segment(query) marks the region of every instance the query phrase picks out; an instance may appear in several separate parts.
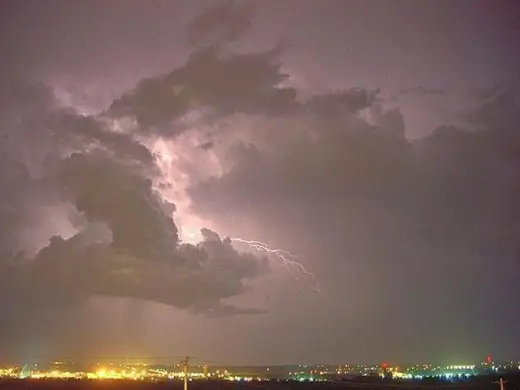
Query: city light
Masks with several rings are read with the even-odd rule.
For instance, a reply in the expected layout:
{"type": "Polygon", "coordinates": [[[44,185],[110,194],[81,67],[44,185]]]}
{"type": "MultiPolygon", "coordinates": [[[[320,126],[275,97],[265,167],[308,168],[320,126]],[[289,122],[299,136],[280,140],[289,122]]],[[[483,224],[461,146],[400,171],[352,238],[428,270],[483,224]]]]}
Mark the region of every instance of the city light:
{"type": "MultiPolygon", "coordinates": [[[[39,379],[79,379],[102,380],[138,380],[147,381],[170,380],[183,380],[185,374],[180,367],[174,367],[171,369],[148,367],[144,365],[109,365],[97,364],[93,365],[91,369],[85,370],[74,370],[52,363],[49,369],[41,369],[36,365],[32,366],[0,368],[0,378],[39,379]]],[[[218,379],[234,381],[242,381],[263,380],[260,376],[256,377],[250,376],[244,376],[225,370],[213,372],[214,373],[207,372],[207,366],[200,367],[191,367],[187,375],[190,380],[218,379]]]]}
{"type": "Polygon", "coordinates": [[[149,381],[163,381],[174,380],[183,381],[186,374],[189,381],[200,380],[222,380],[238,382],[263,381],[271,379],[281,379],[305,382],[333,381],[362,376],[381,378],[391,378],[403,380],[420,380],[427,377],[444,379],[448,381],[463,380],[478,375],[489,373],[515,371],[520,370],[519,362],[513,361],[501,364],[494,362],[492,367],[485,361],[479,364],[436,365],[432,364],[398,365],[389,363],[366,365],[362,364],[346,365],[304,365],[294,366],[286,371],[272,367],[267,367],[246,371],[239,369],[216,367],[210,370],[207,365],[191,366],[189,372],[185,374],[181,364],[173,365],[169,368],[165,366],[156,366],[148,364],[111,364],[104,362],[93,364],[88,368],[81,368],[75,363],[54,362],[47,364],[36,364],[20,366],[12,366],[0,368],[0,378],[52,380],[63,379],[118,380],[149,381]]]}

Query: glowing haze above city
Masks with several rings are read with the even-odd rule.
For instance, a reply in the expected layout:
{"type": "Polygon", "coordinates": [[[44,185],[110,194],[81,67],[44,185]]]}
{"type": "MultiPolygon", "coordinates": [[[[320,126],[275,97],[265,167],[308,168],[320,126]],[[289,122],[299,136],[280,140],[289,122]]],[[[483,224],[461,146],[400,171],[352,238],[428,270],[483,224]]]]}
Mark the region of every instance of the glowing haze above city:
{"type": "MultiPolygon", "coordinates": [[[[520,193],[520,74],[520,8],[514,1],[420,0],[140,1],[1,0],[0,20],[0,309],[0,363],[112,357],[196,356],[225,365],[333,364],[434,362],[451,370],[468,370],[490,353],[500,361],[518,360],[520,323],[520,193]]],[[[110,368],[97,368],[90,375],[110,375],[110,368]]]]}

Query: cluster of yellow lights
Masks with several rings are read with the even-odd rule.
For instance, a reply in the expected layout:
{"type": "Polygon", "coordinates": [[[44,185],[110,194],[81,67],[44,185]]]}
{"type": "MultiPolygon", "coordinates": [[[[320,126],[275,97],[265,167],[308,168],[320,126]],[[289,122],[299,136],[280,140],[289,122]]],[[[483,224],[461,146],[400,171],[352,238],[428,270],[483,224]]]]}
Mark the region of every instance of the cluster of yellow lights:
{"type": "Polygon", "coordinates": [[[0,377],[13,377],[18,375],[15,368],[9,368],[5,369],[0,369],[0,377]]]}
{"type": "MultiPolygon", "coordinates": [[[[35,379],[83,379],[108,380],[149,380],[172,379],[182,379],[186,374],[182,371],[170,371],[163,369],[156,369],[140,367],[106,367],[98,364],[96,370],[92,372],[71,372],[54,368],[48,371],[40,370],[32,370],[24,377],[35,379]]],[[[190,381],[192,380],[208,378],[216,378],[234,381],[244,381],[261,380],[261,378],[245,377],[240,377],[225,370],[223,371],[218,371],[214,374],[199,372],[191,372],[187,374],[190,381]]],[[[22,378],[20,368],[14,368],[0,369],[0,377],[22,378]]]]}
{"type": "MultiPolygon", "coordinates": [[[[157,370],[153,369],[145,370],[141,370],[133,368],[126,370],[119,370],[100,368],[94,373],[87,373],[87,377],[90,379],[130,379],[134,380],[145,379],[165,379],[184,378],[184,372],[171,372],[164,370],[157,370]]],[[[211,377],[211,374],[206,375],[203,373],[192,372],[194,373],[188,373],[187,375],[190,380],[211,377]]]]}
{"type": "Polygon", "coordinates": [[[147,374],[146,370],[139,370],[139,371],[135,369],[118,371],[114,370],[108,370],[104,368],[100,368],[94,373],[88,373],[87,376],[90,379],[139,379],[146,378],[147,374]]]}

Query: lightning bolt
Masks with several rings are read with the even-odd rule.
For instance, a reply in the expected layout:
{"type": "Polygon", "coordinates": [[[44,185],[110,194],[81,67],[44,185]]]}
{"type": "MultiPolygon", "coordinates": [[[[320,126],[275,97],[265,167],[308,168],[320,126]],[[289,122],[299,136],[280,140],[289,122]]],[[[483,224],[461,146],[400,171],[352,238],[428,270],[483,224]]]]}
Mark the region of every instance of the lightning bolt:
{"type": "Polygon", "coordinates": [[[296,280],[300,281],[303,279],[308,278],[313,281],[313,289],[322,294],[318,280],[314,274],[308,271],[301,263],[296,260],[297,256],[283,249],[275,249],[271,248],[265,243],[255,240],[247,240],[236,237],[230,237],[231,241],[242,243],[259,252],[266,253],[270,258],[281,261],[282,263],[287,269],[290,275],[296,280]]]}

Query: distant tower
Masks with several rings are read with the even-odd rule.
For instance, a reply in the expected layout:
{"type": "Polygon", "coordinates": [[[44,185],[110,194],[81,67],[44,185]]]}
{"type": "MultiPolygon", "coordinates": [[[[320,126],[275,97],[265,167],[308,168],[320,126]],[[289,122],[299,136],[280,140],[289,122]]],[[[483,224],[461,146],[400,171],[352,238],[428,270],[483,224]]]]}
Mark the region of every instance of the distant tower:
{"type": "Polygon", "coordinates": [[[204,371],[204,377],[207,378],[208,378],[208,365],[206,364],[205,363],[203,367],[204,371]]]}

